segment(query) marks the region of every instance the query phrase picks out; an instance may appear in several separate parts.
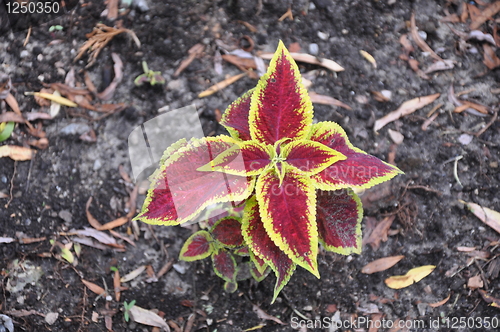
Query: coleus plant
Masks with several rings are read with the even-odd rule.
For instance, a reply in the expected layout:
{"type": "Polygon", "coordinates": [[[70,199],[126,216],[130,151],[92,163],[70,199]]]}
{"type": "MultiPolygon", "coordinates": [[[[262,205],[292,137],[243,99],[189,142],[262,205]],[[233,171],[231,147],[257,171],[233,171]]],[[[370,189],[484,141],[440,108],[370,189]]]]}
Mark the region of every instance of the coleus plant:
{"type": "Polygon", "coordinates": [[[401,173],[399,169],[353,146],[342,128],[334,122],[313,123],[313,106],[304,86],[297,65],[281,41],[266,74],[261,77],[256,87],[246,93],[228,107],[220,123],[229,131],[229,135],[178,141],[167,149],[160,163],[160,167],[151,177],[151,186],[141,212],[136,218],[146,223],[164,225],[177,225],[191,220],[209,205],[222,202],[232,202],[233,206],[242,208],[241,219],[237,214],[220,219],[208,229],[193,234],[186,242],[180,253],[180,258],[189,261],[211,257],[215,272],[226,281],[225,290],[235,290],[239,266],[235,257],[249,255],[250,269],[257,280],[261,280],[269,269],[273,270],[277,279],[274,290],[273,301],[288,282],[298,264],[319,278],[317,259],[319,242],[327,250],[346,255],[361,252],[361,234],[362,204],[354,190],[368,188],[388,180],[401,173]]]}

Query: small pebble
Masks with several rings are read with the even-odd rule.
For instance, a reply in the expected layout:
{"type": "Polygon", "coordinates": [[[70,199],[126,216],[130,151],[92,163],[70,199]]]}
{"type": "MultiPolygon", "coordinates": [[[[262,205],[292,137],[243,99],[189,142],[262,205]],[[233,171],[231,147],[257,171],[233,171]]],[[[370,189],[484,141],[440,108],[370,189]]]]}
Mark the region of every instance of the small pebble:
{"type": "Polygon", "coordinates": [[[29,52],[27,50],[23,50],[22,52],[21,50],[20,57],[21,58],[27,58],[29,56],[29,52]]]}
{"type": "Polygon", "coordinates": [[[89,131],[90,131],[90,127],[86,124],[82,123],[71,123],[60,130],[60,134],[67,135],[80,135],[89,131]]]}
{"type": "Polygon", "coordinates": [[[143,0],[134,0],[133,3],[134,5],[139,11],[144,12],[149,11],[150,8],[149,7],[147,3],[147,1],[143,0]]]}
{"type": "Polygon", "coordinates": [[[318,44],[315,43],[311,43],[309,46],[309,53],[312,55],[317,55],[319,52],[319,48],[318,44]]]}
{"type": "Polygon", "coordinates": [[[325,32],[318,31],[317,34],[320,39],[324,40],[328,40],[329,36],[329,34],[327,33],[323,33],[325,32]]]}

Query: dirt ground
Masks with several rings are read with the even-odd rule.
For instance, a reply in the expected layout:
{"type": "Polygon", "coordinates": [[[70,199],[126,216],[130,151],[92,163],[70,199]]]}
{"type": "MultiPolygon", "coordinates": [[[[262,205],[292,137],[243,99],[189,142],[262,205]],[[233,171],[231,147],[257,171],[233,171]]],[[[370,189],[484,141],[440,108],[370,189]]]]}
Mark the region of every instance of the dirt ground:
{"type": "MultiPolygon", "coordinates": [[[[369,1],[299,0],[291,1],[261,0],[243,1],[169,1],[149,0],[134,2],[130,10],[120,11],[118,19],[123,27],[134,31],[141,43],[139,48],[126,33],[118,35],[99,53],[95,64],[86,70],[98,91],[104,90],[113,78],[113,51],[123,61],[123,78],[108,104],[125,103],[123,109],[99,119],[102,113],[64,106],[55,118],[31,121],[45,130],[48,145],[27,162],[0,157],[0,237],[15,239],[10,243],[0,243],[0,313],[12,319],[16,331],[107,331],[105,320],[111,321],[113,331],[154,331],[151,326],[124,320],[124,303],[132,302],[145,309],[157,309],[174,331],[288,331],[301,328],[293,323],[302,320],[302,331],[335,331],[318,320],[361,318],[426,322],[410,331],[480,331],[497,329],[480,327],[477,322],[500,322],[500,311],[489,303],[500,297],[498,233],[472,214],[459,200],[476,203],[500,212],[500,121],[493,118],[500,97],[499,72],[484,65],[485,40],[469,39],[471,17],[462,22],[444,23],[443,17],[456,13],[459,19],[463,6],[460,0],[369,1]],[[230,294],[223,292],[223,282],[214,273],[208,260],[191,263],[177,262],[179,250],[193,228],[149,226],[140,223],[136,239],[130,222],[113,230],[135,241],[133,245],[119,238],[115,239],[126,250],[105,246],[101,249],[83,245],[75,266],[62,259],[59,244],[75,243],[71,231],[90,227],[85,205],[92,196],[89,212],[102,223],[128,215],[128,202],[134,186],[120,172],[132,175],[127,139],[134,128],[159,115],[159,108],[171,110],[195,104],[206,136],[224,133],[216,118],[226,106],[257,83],[249,76],[208,97],[198,98],[198,94],[213,84],[242,71],[233,65],[223,61],[221,73],[213,67],[219,51],[217,40],[234,47],[245,34],[255,42],[254,52],[273,52],[280,41],[338,63],[346,69],[337,73],[316,65],[299,63],[300,70],[313,82],[310,91],[336,98],[353,108],[314,104],[315,119],[335,121],[344,127],[354,145],[386,161],[391,158],[405,174],[362,195],[365,203],[364,233],[368,234],[383,219],[395,217],[389,229],[380,234],[381,243],[365,244],[361,255],[344,256],[321,251],[319,257],[320,280],[299,268],[274,304],[270,304],[275,280],[271,274],[263,282],[241,281],[237,292],[230,294]],[[408,57],[424,70],[437,61],[417,46],[410,36],[412,12],[424,41],[445,60],[454,60],[454,68],[422,75],[409,67],[408,57]],[[408,99],[440,93],[438,100],[373,132],[374,121],[395,110],[408,99]],[[122,276],[143,265],[150,265],[156,273],[173,258],[175,265],[156,281],[145,273],[127,283],[118,301],[113,290],[114,267],[122,276]],[[435,271],[421,281],[399,291],[387,287],[383,280],[422,265],[436,265],[435,271]],[[166,82],[162,85],[135,87],[133,80],[142,73],[141,63],[144,59],[153,71],[160,71],[166,82]],[[375,259],[403,254],[405,258],[388,270],[368,275],[361,272],[362,267],[375,259]],[[467,111],[456,114],[452,86],[457,98],[485,105],[489,113],[482,117],[467,111]],[[173,75],[190,48],[198,43],[205,48],[177,78],[173,75]],[[82,278],[109,290],[109,297],[96,295],[81,282],[82,278]],[[421,129],[429,112],[440,103],[435,120],[425,130],[421,129]],[[390,101],[377,101],[371,91],[391,91],[390,101]],[[415,49],[408,55],[399,40],[405,33],[415,49]],[[388,129],[401,133],[405,139],[396,146],[388,129]],[[91,129],[97,134],[94,143],[80,137],[91,129]],[[360,54],[362,49],[376,59],[376,68],[360,54]],[[293,16],[280,20],[290,7],[293,16]],[[439,327],[429,325],[433,320],[444,323],[439,327]],[[263,317],[256,307],[275,318],[263,317]],[[449,297],[445,304],[432,305],[449,297]],[[241,22],[251,23],[254,31],[241,22]]],[[[0,35],[0,70],[12,78],[12,93],[24,114],[50,111],[24,92],[38,91],[49,83],[64,83],[67,73],[74,67],[77,83],[83,85],[87,54],[75,62],[74,58],[98,22],[111,26],[118,23],[107,18],[105,1],[79,1],[73,11],[45,24],[33,25],[26,45],[27,29],[0,35]],[[57,24],[63,30],[49,29],[57,24]]],[[[11,137],[0,145],[25,145],[35,138],[24,124],[18,124],[11,137]]],[[[496,36],[495,21],[497,14],[476,29],[496,36]]],[[[337,331],[369,331],[366,326],[341,328],[337,331]]],[[[482,10],[491,1],[466,2],[482,10]]],[[[136,204],[140,209],[145,193],[140,192],[136,204]]],[[[0,319],[0,331],[5,331],[8,324],[0,319]]],[[[399,331],[373,327],[370,331],[399,331]]]]}

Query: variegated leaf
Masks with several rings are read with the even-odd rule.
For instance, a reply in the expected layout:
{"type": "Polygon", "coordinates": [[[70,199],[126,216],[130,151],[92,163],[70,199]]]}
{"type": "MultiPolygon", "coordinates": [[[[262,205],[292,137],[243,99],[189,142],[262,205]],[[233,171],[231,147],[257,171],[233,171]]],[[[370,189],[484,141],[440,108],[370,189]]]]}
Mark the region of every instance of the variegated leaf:
{"type": "Polygon", "coordinates": [[[167,158],[158,170],[153,174],[151,186],[141,212],[135,219],[151,224],[174,225],[185,222],[193,218],[208,205],[220,202],[238,202],[249,196],[252,191],[252,182],[250,178],[233,175],[224,174],[220,172],[203,172],[196,170],[200,167],[209,163],[220,154],[234,145],[234,140],[226,136],[219,136],[199,139],[193,139],[167,158]]]}
{"type": "Polygon", "coordinates": [[[237,270],[235,259],[229,251],[225,249],[220,249],[212,254],[212,259],[214,271],[218,276],[226,281],[231,282],[235,282],[236,278],[237,270]]]}
{"type": "Polygon", "coordinates": [[[282,288],[287,284],[291,276],[295,270],[296,264],[279,248],[275,244],[268,235],[261,220],[257,199],[253,196],[247,200],[242,221],[242,231],[244,238],[250,249],[255,255],[267,263],[275,273],[277,279],[274,290],[273,302],[277,297],[282,288]]]}
{"type": "Polygon", "coordinates": [[[190,236],[186,241],[183,246],[181,250],[179,255],[179,259],[186,261],[193,261],[203,259],[210,256],[214,250],[213,240],[211,235],[206,231],[198,231],[190,236]]]}
{"type": "Polygon", "coordinates": [[[326,250],[346,255],[353,253],[359,254],[362,248],[361,243],[362,239],[361,232],[361,222],[363,214],[362,203],[357,195],[349,189],[344,189],[333,191],[317,191],[317,221],[319,237],[320,241],[326,250]]]}
{"type": "Polygon", "coordinates": [[[224,126],[228,131],[233,138],[240,140],[246,141],[251,139],[250,136],[249,123],[248,119],[250,107],[251,96],[255,89],[251,89],[235,101],[227,108],[222,117],[220,124],[224,126]]]}
{"type": "Polygon", "coordinates": [[[337,124],[333,122],[321,122],[313,125],[310,139],[323,144],[343,154],[347,159],[338,161],[329,166],[322,171],[313,176],[316,188],[324,190],[334,190],[351,187],[352,188],[369,188],[377,184],[387,181],[402,172],[396,167],[384,162],[377,158],[355,147],[350,143],[344,130],[337,124]]]}
{"type": "Polygon", "coordinates": [[[286,170],[282,182],[273,169],[269,169],[259,177],[256,186],[256,196],[259,204],[262,221],[267,232],[275,244],[288,255],[290,259],[319,278],[317,266],[318,237],[315,214],[316,199],[314,186],[309,178],[293,170],[286,170]]]}
{"type": "Polygon", "coordinates": [[[224,246],[232,248],[240,246],[243,244],[243,237],[241,233],[241,224],[239,218],[233,217],[227,217],[219,220],[215,223],[211,230],[211,233],[214,239],[221,243],[224,246]]]}
{"type": "Polygon", "coordinates": [[[251,98],[249,117],[250,133],[252,139],[264,143],[272,145],[276,142],[286,137],[293,139],[301,139],[307,136],[311,127],[313,115],[312,104],[302,83],[301,75],[295,62],[282,42],[280,41],[276,52],[270,63],[267,73],[262,76],[251,98]]]}
{"type": "Polygon", "coordinates": [[[283,147],[282,155],[286,162],[295,169],[306,175],[313,175],[323,170],[337,161],[346,159],[346,157],[340,153],[320,143],[308,140],[301,140],[299,141],[293,141],[283,147]]]}

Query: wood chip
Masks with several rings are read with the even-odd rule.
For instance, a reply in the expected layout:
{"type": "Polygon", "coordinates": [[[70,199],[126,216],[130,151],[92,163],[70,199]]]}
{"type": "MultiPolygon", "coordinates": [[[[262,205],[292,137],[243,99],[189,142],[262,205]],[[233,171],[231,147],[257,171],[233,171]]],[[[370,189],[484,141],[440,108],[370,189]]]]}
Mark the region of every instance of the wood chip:
{"type": "Polygon", "coordinates": [[[362,273],[369,274],[384,271],[390,268],[396,264],[405,257],[404,255],[400,255],[398,256],[393,256],[381,258],[371,262],[364,266],[361,270],[362,273]]]}
{"type": "Polygon", "coordinates": [[[468,279],[467,286],[468,288],[473,289],[482,288],[484,285],[483,281],[480,275],[478,275],[468,279]]]}
{"type": "Polygon", "coordinates": [[[415,98],[405,102],[396,110],[388,114],[380,119],[375,121],[374,127],[374,131],[376,132],[387,124],[398,119],[403,116],[408,115],[425,106],[431,103],[441,95],[437,92],[436,94],[415,98]]]}

